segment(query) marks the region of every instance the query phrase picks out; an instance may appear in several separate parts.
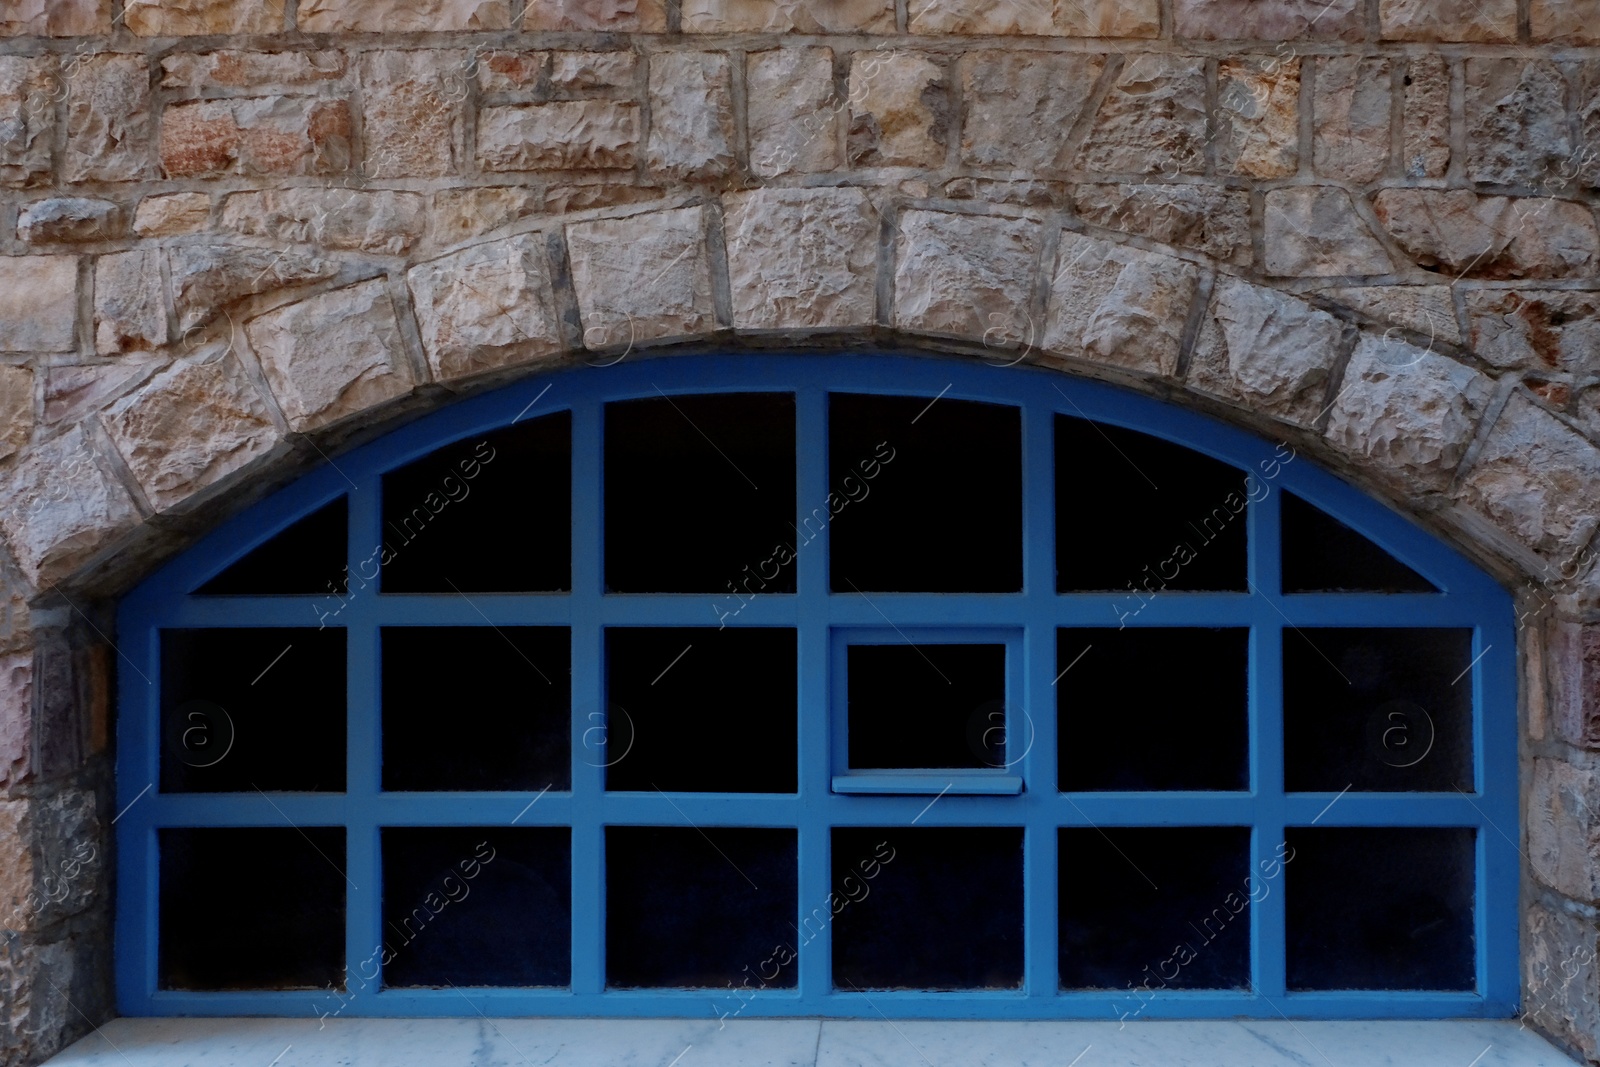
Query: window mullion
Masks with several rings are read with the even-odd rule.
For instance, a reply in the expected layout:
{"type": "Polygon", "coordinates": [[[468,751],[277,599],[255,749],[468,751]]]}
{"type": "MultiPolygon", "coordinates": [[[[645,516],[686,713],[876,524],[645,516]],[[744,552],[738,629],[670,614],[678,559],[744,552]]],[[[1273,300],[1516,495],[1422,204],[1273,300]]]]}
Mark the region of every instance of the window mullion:
{"type": "Polygon", "coordinates": [[[1282,627],[1274,610],[1265,606],[1251,632],[1249,717],[1250,721],[1251,785],[1257,799],[1250,871],[1247,886],[1251,901],[1253,991],[1275,1002],[1285,993],[1286,951],[1285,870],[1277,853],[1284,842],[1285,805],[1283,796],[1282,627]]]}
{"type": "MultiPolygon", "coordinates": [[[[831,991],[831,931],[826,928],[806,945],[802,917],[818,907],[828,914],[831,855],[831,696],[830,667],[831,649],[827,541],[825,535],[801,545],[797,533],[796,552],[798,607],[799,792],[800,796],[798,901],[800,915],[796,921],[800,996],[820,1009],[824,999],[831,991]]],[[[822,388],[802,389],[796,395],[796,439],[813,447],[797,447],[797,517],[828,498],[827,393],[822,388]]]]}
{"type": "Polygon", "coordinates": [[[601,457],[603,446],[600,405],[592,402],[574,406],[572,422],[572,579],[571,586],[572,694],[572,992],[578,996],[597,994],[604,989],[604,830],[602,823],[604,776],[611,730],[604,690],[602,611],[603,574],[601,457]]]}
{"type": "Polygon", "coordinates": [[[360,1011],[360,1003],[378,991],[381,950],[383,942],[378,817],[381,670],[378,626],[365,611],[355,615],[347,632],[347,755],[345,812],[346,860],[344,872],[346,900],[346,989],[360,1011]]]}
{"type": "Polygon", "coordinates": [[[1055,556],[1054,413],[1042,405],[1023,408],[1023,482],[1022,486],[1025,622],[1020,651],[1023,661],[1020,685],[1023,717],[1008,709],[1008,759],[1017,761],[1012,769],[1024,778],[1026,791],[1019,806],[1026,819],[1024,882],[1025,952],[1024,988],[1029,996],[1054,998],[1059,990],[1059,898],[1058,819],[1058,727],[1055,700],[1057,602],[1055,556]]]}

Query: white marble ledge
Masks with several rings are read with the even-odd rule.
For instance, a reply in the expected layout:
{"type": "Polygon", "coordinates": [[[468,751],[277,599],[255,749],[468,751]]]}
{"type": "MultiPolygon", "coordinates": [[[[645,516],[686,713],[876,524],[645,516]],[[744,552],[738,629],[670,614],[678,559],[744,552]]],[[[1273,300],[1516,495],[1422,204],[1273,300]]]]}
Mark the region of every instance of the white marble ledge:
{"type": "Polygon", "coordinates": [[[1386,1067],[1569,1067],[1575,1061],[1513,1021],[1142,1021],[1121,1027],[1115,1022],[956,1022],[861,1020],[731,1020],[720,1031],[715,1021],[628,1019],[328,1019],[321,1029],[315,1019],[120,1019],[111,1021],[47,1062],[53,1067],[690,1067],[1386,1067]]]}

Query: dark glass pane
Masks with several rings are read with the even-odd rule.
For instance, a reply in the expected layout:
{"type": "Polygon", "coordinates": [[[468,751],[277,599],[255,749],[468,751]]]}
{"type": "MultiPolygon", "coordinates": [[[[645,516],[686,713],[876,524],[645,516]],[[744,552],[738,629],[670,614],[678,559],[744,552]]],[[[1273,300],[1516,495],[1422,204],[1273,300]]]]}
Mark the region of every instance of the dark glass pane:
{"type": "Polygon", "coordinates": [[[370,559],[357,564],[357,577],[370,579],[381,564],[384,593],[547,592],[570,588],[571,462],[571,420],[569,412],[558,412],[453,443],[383,476],[383,544],[374,546],[370,559]]]}
{"type": "Polygon", "coordinates": [[[801,925],[809,931],[832,914],[834,986],[840,989],[930,989],[1019,988],[1023,973],[1023,830],[1008,828],[835,828],[832,832],[832,862],[837,883],[834,901],[808,912],[801,925]],[[852,888],[845,875],[862,872],[852,888]],[[864,876],[876,868],[876,878],[864,876]]]}
{"type": "Polygon", "coordinates": [[[1358,629],[1306,628],[1284,630],[1285,788],[1290,791],[1472,791],[1472,633],[1466,629],[1358,629]]]}
{"type": "Polygon", "coordinates": [[[341,628],[234,628],[161,631],[161,707],[162,727],[161,788],[162,792],[344,791],[346,768],[346,632],[341,628]]]}
{"type": "Polygon", "coordinates": [[[313,988],[343,988],[346,890],[344,828],[286,826],[267,828],[160,829],[159,975],[161,988],[200,990],[313,988]]]}
{"type": "Polygon", "coordinates": [[[934,644],[913,645],[853,645],[848,648],[848,747],[850,768],[977,768],[1006,766],[1006,651],[1004,645],[934,644]]]}
{"type": "Polygon", "coordinates": [[[834,394],[830,397],[829,500],[804,502],[799,549],[828,529],[831,558],[831,588],[837,592],[1013,592],[1021,589],[1022,573],[1020,412],[1013,407],[946,398],[834,394]]]}
{"type": "MultiPolygon", "coordinates": [[[[796,833],[793,829],[698,828],[686,827],[608,827],[606,831],[606,983],[608,987],[746,987],[746,979],[763,974],[762,966],[780,946],[793,946],[797,903],[796,833]]],[[[764,983],[769,987],[794,988],[798,971],[789,965],[764,983]]]]}
{"type": "Polygon", "coordinates": [[[346,498],[340,498],[296,521],[215,576],[196,590],[198,594],[221,595],[323,594],[340,596],[348,591],[345,571],[348,549],[348,507],[346,498]]]}
{"type": "Polygon", "coordinates": [[[1116,609],[1124,619],[1137,614],[1147,597],[1164,590],[1247,590],[1246,517],[1248,499],[1261,497],[1264,483],[1239,469],[1195,451],[1143,433],[1066,416],[1055,419],[1056,563],[1058,592],[1108,590],[1127,593],[1116,609]]]}
{"type": "Polygon", "coordinates": [[[1475,831],[1469,828],[1421,828],[1307,827],[1288,829],[1286,859],[1287,983],[1294,990],[1374,989],[1465,990],[1475,989],[1475,831]]]}
{"type": "MultiPolygon", "coordinates": [[[[386,986],[564,986],[570,983],[571,934],[570,831],[567,827],[383,828],[383,943],[379,957],[386,986]]],[[[371,974],[371,963],[360,973],[371,974]]]]}
{"type": "Polygon", "coordinates": [[[1248,788],[1248,629],[1153,628],[1101,629],[1059,629],[1057,647],[1060,788],[1065,791],[1240,790],[1248,788]]]}
{"type": "Polygon", "coordinates": [[[1281,505],[1282,543],[1282,586],[1285,593],[1340,591],[1411,592],[1438,592],[1434,585],[1360,533],[1293,495],[1285,492],[1281,505]]]}
{"type": "Polygon", "coordinates": [[[530,790],[570,788],[570,635],[565,627],[383,627],[383,788],[387,790],[530,790]]]}
{"type": "MultiPolygon", "coordinates": [[[[1264,899],[1273,887],[1251,871],[1249,828],[1179,827],[1171,828],[1073,828],[1060,830],[1059,870],[1059,973],[1062,988],[1139,989],[1144,996],[1159,988],[1247,988],[1250,983],[1250,904],[1264,899]]],[[[1138,1000],[1124,1007],[1137,1011],[1138,1000]]]]}
{"type": "Polygon", "coordinates": [[[773,628],[610,628],[606,630],[608,713],[606,789],[641,791],[794,792],[797,782],[796,638],[794,630],[773,628]]]}
{"type": "Polygon", "coordinates": [[[796,590],[791,551],[779,551],[778,545],[792,546],[796,503],[795,410],[792,394],[748,393],[648,398],[607,404],[605,418],[605,579],[608,590],[624,592],[786,593],[796,590]]]}

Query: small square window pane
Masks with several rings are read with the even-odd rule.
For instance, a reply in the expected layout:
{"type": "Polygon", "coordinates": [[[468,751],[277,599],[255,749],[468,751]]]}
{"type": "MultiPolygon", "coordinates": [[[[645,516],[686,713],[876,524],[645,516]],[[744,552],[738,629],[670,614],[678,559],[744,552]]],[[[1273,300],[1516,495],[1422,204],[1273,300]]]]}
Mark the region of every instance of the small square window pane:
{"type": "Polygon", "coordinates": [[[607,588],[615,592],[792,593],[796,589],[792,551],[779,551],[779,545],[793,546],[796,499],[795,408],[792,393],[741,393],[659,397],[610,403],[605,408],[605,564],[607,588]]]}
{"type": "Polygon", "coordinates": [[[1023,830],[1014,828],[836,828],[831,832],[835,903],[804,916],[801,925],[808,930],[833,910],[833,981],[836,989],[1016,989],[1022,985],[1024,954],[1023,919],[1023,830]],[[879,864],[875,878],[864,877],[873,860],[879,864]]]}
{"type": "MultiPolygon", "coordinates": [[[[711,792],[794,792],[797,782],[796,634],[791,628],[608,628],[606,632],[606,672],[609,707],[604,758],[607,790],[711,792]]],[[[585,758],[600,760],[600,753],[588,753],[585,758]]]]}
{"type": "Polygon", "coordinates": [[[1125,989],[1129,987],[1215,989],[1246,988],[1250,983],[1250,905],[1272,891],[1271,884],[1250,870],[1250,829],[1226,827],[1108,828],[1065,828],[1060,831],[1059,878],[1060,983],[1063,989],[1125,989]]]}
{"type": "MultiPolygon", "coordinates": [[[[762,963],[772,958],[778,945],[793,946],[797,905],[798,862],[794,829],[686,827],[612,827],[606,828],[606,983],[609,988],[684,987],[745,988],[746,978],[762,974],[762,963]]],[[[798,970],[791,964],[765,983],[768,987],[794,988],[798,970]]]]}
{"type": "Polygon", "coordinates": [[[1472,828],[1302,827],[1287,830],[1287,983],[1291,990],[1379,989],[1388,990],[1473,990],[1476,985],[1474,901],[1475,897],[1475,832],[1472,828]]]}
{"type": "Polygon", "coordinates": [[[1438,593],[1435,586],[1365,536],[1293,494],[1286,493],[1281,497],[1282,555],[1282,580],[1284,593],[1360,591],[1438,593]]]}
{"type": "Polygon", "coordinates": [[[382,627],[383,685],[383,788],[387,790],[565,790],[570,788],[571,717],[570,712],[570,636],[566,627],[382,627]]]}
{"type": "Polygon", "coordinates": [[[1116,607],[1119,616],[1137,615],[1145,599],[1162,590],[1223,591],[1246,590],[1246,515],[1249,497],[1261,483],[1232,466],[1188,448],[1141,432],[1059,415],[1055,423],[1056,554],[1057,587],[1060,592],[1110,590],[1127,595],[1116,607]]]}
{"type": "Polygon", "coordinates": [[[1248,629],[1150,628],[1058,629],[1057,654],[1060,788],[1069,791],[1239,790],[1248,788],[1248,629]]]}
{"type": "Polygon", "coordinates": [[[192,990],[343,988],[346,890],[345,829],[313,826],[260,828],[160,829],[159,834],[159,972],[161,988],[192,990]]]}
{"type": "Polygon", "coordinates": [[[1022,584],[1021,418],[1018,408],[949,398],[835,394],[830,397],[829,500],[807,502],[800,526],[801,546],[828,531],[831,557],[831,588],[836,592],[1015,592],[1022,584]]]}
{"type": "Polygon", "coordinates": [[[383,828],[383,939],[381,957],[384,986],[564,986],[570,983],[571,933],[570,829],[565,827],[383,828]]]}
{"type": "Polygon", "coordinates": [[[1006,766],[1006,650],[1004,645],[918,643],[901,645],[850,645],[847,652],[848,688],[848,756],[850,769],[968,768],[997,768],[1006,766]]]}
{"type": "Polygon", "coordinates": [[[346,768],[346,632],[341,628],[218,628],[161,630],[161,792],[344,791],[346,768]]]}
{"type": "Polygon", "coordinates": [[[346,570],[348,555],[348,500],[343,496],[294,522],[196,589],[201,595],[246,595],[313,594],[337,596],[347,593],[346,570]]]}
{"type": "Polygon", "coordinates": [[[1289,791],[1472,791],[1472,632],[1467,629],[1306,628],[1284,630],[1285,788],[1289,791]]]}

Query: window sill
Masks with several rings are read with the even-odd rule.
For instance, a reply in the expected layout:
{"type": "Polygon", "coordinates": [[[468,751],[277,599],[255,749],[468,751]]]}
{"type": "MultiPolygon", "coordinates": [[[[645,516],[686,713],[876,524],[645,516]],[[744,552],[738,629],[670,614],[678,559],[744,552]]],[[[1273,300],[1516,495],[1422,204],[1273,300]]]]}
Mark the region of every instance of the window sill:
{"type": "Polygon", "coordinates": [[[1569,1067],[1574,1062],[1541,1038],[1512,1021],[1231,1021],[1049,1022],[730,1019],[721,1030],[715,1020],[603,1019],[466,1019],[327,1019],[320,1027],[316,1019],[197,1018],[125,1018],[113,1020],[47,1062],[54,1067],[328,1067],[435,1067],[442,1064],[553,1064],[559,1067],[629,1063],[684,1067],[744,1067],[752,1063],[789,1067],[902,1067],[1041,1064],[1122,1067],[1159,1063],[1167,1067],[1321,1067],[1368,1067],[1386,1062],[1421,1067],[1569,1067]]]}

